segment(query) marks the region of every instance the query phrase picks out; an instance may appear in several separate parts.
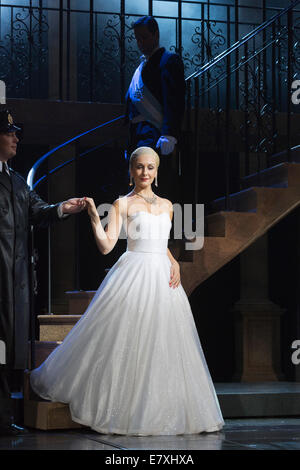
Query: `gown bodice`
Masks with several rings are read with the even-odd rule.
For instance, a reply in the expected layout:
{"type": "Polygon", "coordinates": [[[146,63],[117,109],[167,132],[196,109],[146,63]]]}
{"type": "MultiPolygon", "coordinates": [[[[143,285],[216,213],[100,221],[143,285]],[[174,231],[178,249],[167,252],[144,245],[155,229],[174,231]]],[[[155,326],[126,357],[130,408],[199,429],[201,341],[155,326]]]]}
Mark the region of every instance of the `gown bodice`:
{"type": "Polygon", "coordinates": [[[127,237],[127,251],[138,252],[167,254],[168,240],[172,223],[171,222],[169,214],[167,212],[163,212],[157,215],[144,211],[139,211],[127,217],[127,225],[126,229],[127,237]]]}

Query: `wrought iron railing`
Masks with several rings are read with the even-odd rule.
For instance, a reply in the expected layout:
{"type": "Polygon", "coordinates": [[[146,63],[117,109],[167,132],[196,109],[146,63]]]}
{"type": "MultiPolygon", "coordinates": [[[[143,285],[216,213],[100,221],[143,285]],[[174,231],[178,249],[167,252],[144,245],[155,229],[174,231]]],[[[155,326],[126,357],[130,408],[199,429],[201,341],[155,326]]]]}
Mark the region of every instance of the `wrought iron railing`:
{"type": "MultiPolygon", "coordinates": [[[[0,79],[6,82],[8,98],[36,98],[83,101],[123,102],[125,93],[133,72],[138,62],[140,54],[134,40],[132,23],[144,14],[154,14],[160,24],[161,43],[168,49],[181,54],[184,63],[186,76],[190,75],[248,33],[281,10],[280,8],[267,6],[267,0],[262,0],[261,6],[253,6],[250,0],[248,5],[239,5],[239,0],[200,1],[194,0],[162,1],[146,0],[139,5],[129,0],[114,2],[102,0],[2,0],[0,4],[0,79]]],[[[211,95],[207,95],[201,103],[209,102],[211,95]]],[[[282,7],[287,3],[282,0],[282,7]]]]}
{"type": "Polygon", "coordinates": [[[216,147],[215,138],[224,156],[226,204],[225,209],[230,210],[229,195],[233,188],[230,183],[231,153],[235,152],[244,154],[243,162],[240,157],[240,175],[247,175],[252,172],[258,172],[272,163],[272,155],[287,148],[287,159],[291,159],[291,148],[299,143],[299,121],[295,120],[293,129],[292,117],[300,111],[292,102],[292,83],[299,77],[300,67],[300,23],[296,16],[297,12],[295,8],[300,2],[295,0],[287,7],[263,23],[196,71],[187,78],[188,89],[187,98],[187,130],[190,142],[193,135],[193,145],[187,150],[195,156],[194,202],[199,201],[199,164],[202,154],[208,151],[212,146],[216,147]],[[203,112],[206,106],[208,112],[203,112]],[[212,97],[212,89],[215,93],[212,97]]]}
{"type": "MultiPolygon", "coordinates": [[[[210,60],[187,78],[188,89],[186,118],[184,131],[186,146],[183,152],[193,155],[193,165],[192,172],[194,183],[193,198],[194,202],[203,202],[199,197],[199,164],[202,155],[217,147],[219,158],[224,158],[225,177],[226,209],[230,211],[231,173],[231,153],[236,152],[241,156],[244,169],[241,173],[247,175],[254,171],[259,171],[272,163],[272,155],[287,152],[288,160],[298,147],[299,132],[292,132],[292,117],[298,113],[298,108],[291,104],[291,82],[297,78],[299,64],[298,53],[299,24],[293,20],[296,6],[300,4],[300,0],[279,11],[252,32],[248,33],[232,45],[228,36],[228,49],[210,60]],[[284,139],[279,136],[277,119],[280,111],[285,111],[281,117],[284,139]],[[211,92],[213,88],[216,92],[212,99],[211,92]],[[232,80],[238,83],[238,87],[232,85],[232,80]],[[220,92],[224,84],[225,94],[220,92]],[[285,98],[286,106],[281,106],[285,98]],[[287,55],[283,54],[286,49],[287,55]]],[[[41,164],[58,150],[79,140],[82,136],[91,133],[86,131],[41,157],[30,172],[28,180],[31,187],[35,187],[49,175],[44,175],[35,183],[35,175],[41,164]]],[[[51,294],[51,274],[49,271],[49,290],[51,294]]],[[[91,147],[88,152],[91,156],[96,148],[91,147]]],[[[104,127],[100,125],[90,131],[93,132],[104,127]]],[[[49,295],[49,314],[51,311],[51,296],[49,295]]],[[[71,163],[72,159],[65,162],[62,166],[71,163]]],[[[122,121],[123,115],[116,119],[122,121]]],[[[52,171],[59,171],[59,166],[52,171]]],[[[104,144],[100,143],[97,150],[104,144]]],[[[77,158],[84,155],[79,153],[77,158]]]]}

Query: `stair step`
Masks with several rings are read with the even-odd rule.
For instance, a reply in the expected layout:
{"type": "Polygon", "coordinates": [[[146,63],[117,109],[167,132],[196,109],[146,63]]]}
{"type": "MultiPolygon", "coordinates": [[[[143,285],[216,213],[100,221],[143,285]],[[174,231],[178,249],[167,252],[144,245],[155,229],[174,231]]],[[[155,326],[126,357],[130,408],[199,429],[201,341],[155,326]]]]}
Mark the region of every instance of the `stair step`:
{"type": "MultiPolygon", "coordinates": [[[[287,416],[299,416],[300,412],[300,384],[293,382],[269,382],[249,383],[233,382],[231,383],[215,383],[215,389],[219,401],[222,414],[225,419],[232,418],[259,418],[287,416]]],[[[72,421],[68,405],[61,403],[30,399],[27,396],[24,400],[24,425],[30,427],[45,430],[84,428],[85,426],[79,424],[72,421]]],[[[30,373],[26,372],[25,379],[28,383],[30,373]]]]}
{"type": "Polygon", "coordinates": [[[295,382],[272,382],[244,383],[234,382],[232,383],[216,383],[215,386],[216,391],[224,418],[268,417],[277,416],[299,416],[300,412],[300,384],[295,382]]]}
{"type": "Polygon", "coordinates": [[[253,188],[257,195],[257,214],[262,217],[269,219],[269,223],[273,223],[273,219],[274,221],[278,221],[289,213],[295,208],[299,206],[300,198],[300,184],[285,188],[277,188],[259,187],[253,188]]]}
{"type": "Polygon", "coordinates": [[[68,291],[67,290],[66,295],[68,299],[68,313],[72,315],[74,315],[83,314],[86,310],[94,296],[96,291],[68,291]]]}
{"type": "Polygon", "coordinates": [[[298,185],[300,180],[300,167],[299,163],[290,163],[284,162],[263,170],[261,172],[252,174],[242,178],[241,183],[243,188],[249,188],[250,186],[273,187],[288,187],[298,185]]]}
{"type": "Polygon", "coordinates": [[[226,237],[239,238],[244,237],[244,229],[247,225],[247,232],[249,229],[249,224],[254,228],[257,221],[257,213],[222,211],[216,213],[206,216],[206,227],[205,234],[204,247],[207,243],[209,238],[222,237],[226,237]]]}
{"type": "Polygon", "coordinates": [[[238,212],[255,212],[257,205],[256,193],[253,188],[249,188],[229,195],[228,202],[229,207],[226,210],[226,197],[219,198],[209,204],[209,210],[210,214],[217,212],[228,210],[238,212]]]}
{"type": "Polygon", "coordinates": [[[42,430],[70,429],[77,428],[83,428],[83,426],[73,421],[72,421],[70,412],[67,404],[53,402],[29,400],[25,400],[24,403],[24,426],[42,430]]]}
{"type": "Polygon", "coordinates": [[[205,237],[203,249],[193,253],[194,261],[191,268],[191,263],[180,262],[182,284],[188,296],[203,282],[238,255],[265,233],[279,221],[300,205],[300,185],[287,188],[283,188],[255,187],[251,189],[256,195],[257,207],[255,213],[239,212],[222,212],[210,215],[212,226],[211,232],[213,227],[218,236],[213,236],[205,237]],[[224,222],[217,220],[219,218],[224,217],[224,222]],[[223,222],[225,227],[225,235],[223,238],[224,233],[223,222]]]}
{"type": "Polygon", "coordinates": [[[82,428],[83,426],[72,421],[68,404],[43,400],[34,393],[30,385],[30,370],[24,370],[24,390],[23,394],[24,398],[24,425],[33,428],[43,430],[65,429],[82,428]]]}
{"type": "Polygon", "coordinates": [[[62,341],[81,317],[83,315],[63,315],[40,315],[38,316],[40,335],[40,341],[55,342],[62,341]]]}
{"type": "Polygon", "coordinates": [[[256,173],[243,178],[243,183],[244,189],[238,192],[230,194],[228,200],[228,208],[226,208],[226,198],[224,197],[217,199],[209,204],[209,210],[210,214],[226,210],[238,212],[256,212],[258,204],[257,195],[257,188],[262,188],[279,189],[299,187],[300,179],[300,167],[299,163],[288,163],[284,162],[262,171],[258,174],[256,173]]]}
{"type": "MultiPolygon", "coordinates": [[[[54,350],[60,345],[62,341],[35,341],[35,368],[39,367],[47,358],[52,352],[54,350]]],[[[31,362],[31,352],[29,349],[29,365],[31,362]]]]}

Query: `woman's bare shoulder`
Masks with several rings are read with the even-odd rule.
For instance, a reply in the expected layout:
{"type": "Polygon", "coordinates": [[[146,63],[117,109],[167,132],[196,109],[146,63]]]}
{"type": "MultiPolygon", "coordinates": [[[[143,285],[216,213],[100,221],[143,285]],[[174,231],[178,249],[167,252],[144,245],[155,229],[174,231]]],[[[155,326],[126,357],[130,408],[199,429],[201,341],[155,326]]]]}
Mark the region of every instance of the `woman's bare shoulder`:
{"type": "Polygon", "coordinates": [[[125,205],[125,203],[126,201],[123,199],[127,197],[121,196],[113,201],[112,206],[117,210],[122,212],[123,209],[125,205]]]}
{"type": "Polygon", "coordinates": [[[161,207],[161,208],[165,208],[165,210],[170,210],[170,212],[173,208],[173,205],[171,201],[165,198],[162,198],[160,196],[158,201],[161,207]]]}
{"type": "Polygon", "coordinates": [[[121,215],[127,215],[128,209],[132,201],[131,200],[132,197],[130,193],[128,195],[122,196],[121,196],[118,198],[113,202],[113,206],[119,211],[121,215]]]}

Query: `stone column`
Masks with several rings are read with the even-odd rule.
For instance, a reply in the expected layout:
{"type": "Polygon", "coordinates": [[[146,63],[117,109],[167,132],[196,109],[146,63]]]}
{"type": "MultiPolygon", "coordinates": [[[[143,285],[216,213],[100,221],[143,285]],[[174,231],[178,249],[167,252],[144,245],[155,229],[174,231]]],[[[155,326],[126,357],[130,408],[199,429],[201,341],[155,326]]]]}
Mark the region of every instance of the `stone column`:
{"type": "Polygon", "coordinates": [[[240,256],[241,290],[240,300],[234,306],[235,316],[236,358],[236,373],[233,379],[243,382],[255,382],[284,380],[281,372],[280,351],[280,319],[283,311],[280,307],[269,300],[268,295],[268,233],[259,239],[240,256]]]}

